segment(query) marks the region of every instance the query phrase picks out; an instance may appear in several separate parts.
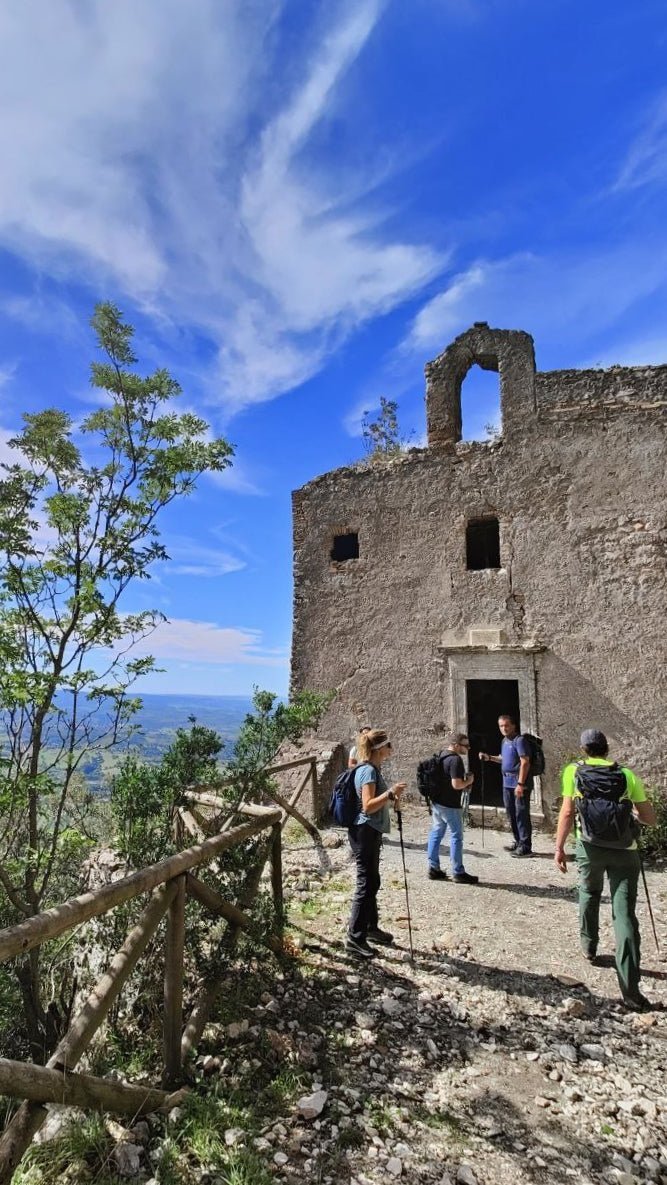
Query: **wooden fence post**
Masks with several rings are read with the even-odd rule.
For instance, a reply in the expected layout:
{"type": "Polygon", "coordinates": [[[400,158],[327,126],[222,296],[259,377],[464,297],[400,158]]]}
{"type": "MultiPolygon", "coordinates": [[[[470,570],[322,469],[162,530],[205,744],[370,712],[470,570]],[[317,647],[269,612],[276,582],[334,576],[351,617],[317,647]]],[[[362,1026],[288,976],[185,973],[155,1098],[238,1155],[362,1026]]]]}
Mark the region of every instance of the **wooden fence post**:
{"type": "Polygon", "coordinates": [[[317,799],[318,795],[317,766],[317,761],[313,759],[310,766],[311,793],[312,807],[312,817],[318,827],[321,821],[319,808],[317,799]]]}
{"type": "Polygon", "coordinates": [[[284,916],[283,884],[282,877],[282,829],[280,824],[273,824],[272,830],[271,853],[270,857],[271,865],[271,881],[274,907],[275,923],[275,933],[282,933],[284,916]]]}
{"type": "Polygon", "coordinates": [[[155,1088],[114,1081],[87,1074],[79,1074],[33,1064],[0,1059],[0,1093],[23,1098],[40,1104],[51,1103],[98,1109],[120,1114],[135,1116],[169,1108],[181,1101],[185,1092],[168,1093],[155,1088]]]}
{"type": "MultiPolygon", "coordinates": [[[[72,1069],[90,1044],[95,1033],[102,1023],[149,943],[175,893],[174,884],[163,885],[157,890],[140,918],[111,962],[107,970],[93,989],[48,1063],[48,1068],[64,1067],[72,1069]]],[[[23,1102],[0,1137],[0,1185],[7,1185],[30,1142],[45,1120],[47,1113],[45,1108],[35,1103],[23,1102]]]]}
{"type": "Polygon", "coordinates": [[[180,1079],[182,1067],[181,1054],[181,1043],[183,1023],[183,993],[185,926],[186,875],[178,876],[176,894],[169,908],[167,919],[167,929],[165,949],[164,996],[164,1061],[163,1086],[170,1087],[177,1085],[180,1079]]]}

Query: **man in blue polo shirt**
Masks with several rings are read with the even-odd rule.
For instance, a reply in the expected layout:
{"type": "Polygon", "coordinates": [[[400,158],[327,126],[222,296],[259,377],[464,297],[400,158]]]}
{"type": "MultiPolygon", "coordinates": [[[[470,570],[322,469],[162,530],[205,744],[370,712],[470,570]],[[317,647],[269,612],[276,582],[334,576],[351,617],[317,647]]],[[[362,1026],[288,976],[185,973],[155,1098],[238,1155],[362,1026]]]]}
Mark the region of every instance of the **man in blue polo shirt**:
{"type": "Polygon", "coordinates": [[[484,753],[479,754],[480,760],[490,761],[501,765],[503,784],[503,799],[514,840],[507,848],[515,858],[532,857],[532,824],[530,814],[530,798],[533,786],[529,745],[520,733],[515,720],[507,714],[499,716],[498,727],[503,737],[500,755],[494,756],[484,753]]]}

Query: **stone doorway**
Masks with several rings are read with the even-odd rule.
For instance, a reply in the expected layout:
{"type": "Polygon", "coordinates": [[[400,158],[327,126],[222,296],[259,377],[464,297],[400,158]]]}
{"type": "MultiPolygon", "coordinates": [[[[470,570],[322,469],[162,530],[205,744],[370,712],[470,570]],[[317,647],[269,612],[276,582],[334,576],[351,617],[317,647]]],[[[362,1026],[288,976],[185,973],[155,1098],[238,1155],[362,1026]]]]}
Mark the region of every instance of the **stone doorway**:
{"type": "MultiPolygon", "coordinates": [[[[535,656],[539,647],[500,647],[496,649],[478,646],[446,646],[440,650],[448,669],[451,710],[451,726],[456,731],[471,733],[469,689],[473,685],[471,692],[475,732],[491,733],[488,751],[500,753],[500,735],[497,729],[497,716],[503,712],[516,713],[524,731],[538,734],[535,656]],[[496,696],[510,696],[499,709],[496,696]],[[476,690],[474,684],[484,684],[484,690],[476,690]],[[492,713],[495,733],[489,725],[492,713]],[[480,721],[484,723],[484,728],[477,727],[480,721]]],[[[496,815],[498,823],[504,823],[505,815],[497,785],[497,802],[490,802],[487,791],[492,792],[491,765],[485,767],[485,805],[488,809],[488,822],[496,815]]],[[[534,820],[542,814],[542,792],[541,779],[537,777],[530,807],[534,820]]],[[[471,770],[476,773],[479,764],[476,754],[483,746],[471,738],[471,770]]],[[[476,785],[473,789],[472,809],[474,816],[481,812],[480,787],[476,785]]]]}
{"type": "Polygon", "coordinates": [[[476,777],[470,800],[472,805],[482,805],[482,771],[484,778],[484,806],[503,807],[501,767],[494,763],[481,763],[478,756],[480,751],[499,755],[502,737],[497,722],[500,714],[507,714],[519,720],[519,685],[517,679],[466,679],[467,731],[471,746],[469,760],[470,770],[476,777]]]}

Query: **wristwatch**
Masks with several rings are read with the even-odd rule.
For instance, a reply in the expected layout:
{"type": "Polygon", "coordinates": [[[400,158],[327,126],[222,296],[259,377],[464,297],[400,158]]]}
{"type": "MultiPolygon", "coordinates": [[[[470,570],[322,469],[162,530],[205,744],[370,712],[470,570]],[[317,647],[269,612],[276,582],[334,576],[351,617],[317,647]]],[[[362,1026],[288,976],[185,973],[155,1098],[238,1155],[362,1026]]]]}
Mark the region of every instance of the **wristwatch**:
{"type": "Polygon", "coordinates": [[[526,784],[526,783],[517,782],[517,788],[525,788],[526,784]]]}

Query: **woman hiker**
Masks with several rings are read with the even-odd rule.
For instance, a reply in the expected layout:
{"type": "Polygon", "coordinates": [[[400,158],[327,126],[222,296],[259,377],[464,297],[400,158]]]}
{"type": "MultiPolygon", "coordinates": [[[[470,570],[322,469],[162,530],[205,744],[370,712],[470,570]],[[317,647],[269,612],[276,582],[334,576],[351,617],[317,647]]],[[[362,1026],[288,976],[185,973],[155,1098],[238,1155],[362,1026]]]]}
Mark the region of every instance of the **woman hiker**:
{"type": "Polygon", "coordinates": [[[355,786],[359,799],[360,810],[348,833],[351,847],[357,866],[357,878],[346,942],[346,951],[358,958],[371,959],[376,955],[370,944],[392,945],[394,936],[378,926],[377,894],[380,887],[379,861],[383,835],[391,831],[389,803],[400,804],[400,798],[406,787],[405,781],[388,788],[379,767],[391,756],[392,747],[385,730],[371,729],[360,734],[357,739],[357,764],[355,776],[355,786]]]}

